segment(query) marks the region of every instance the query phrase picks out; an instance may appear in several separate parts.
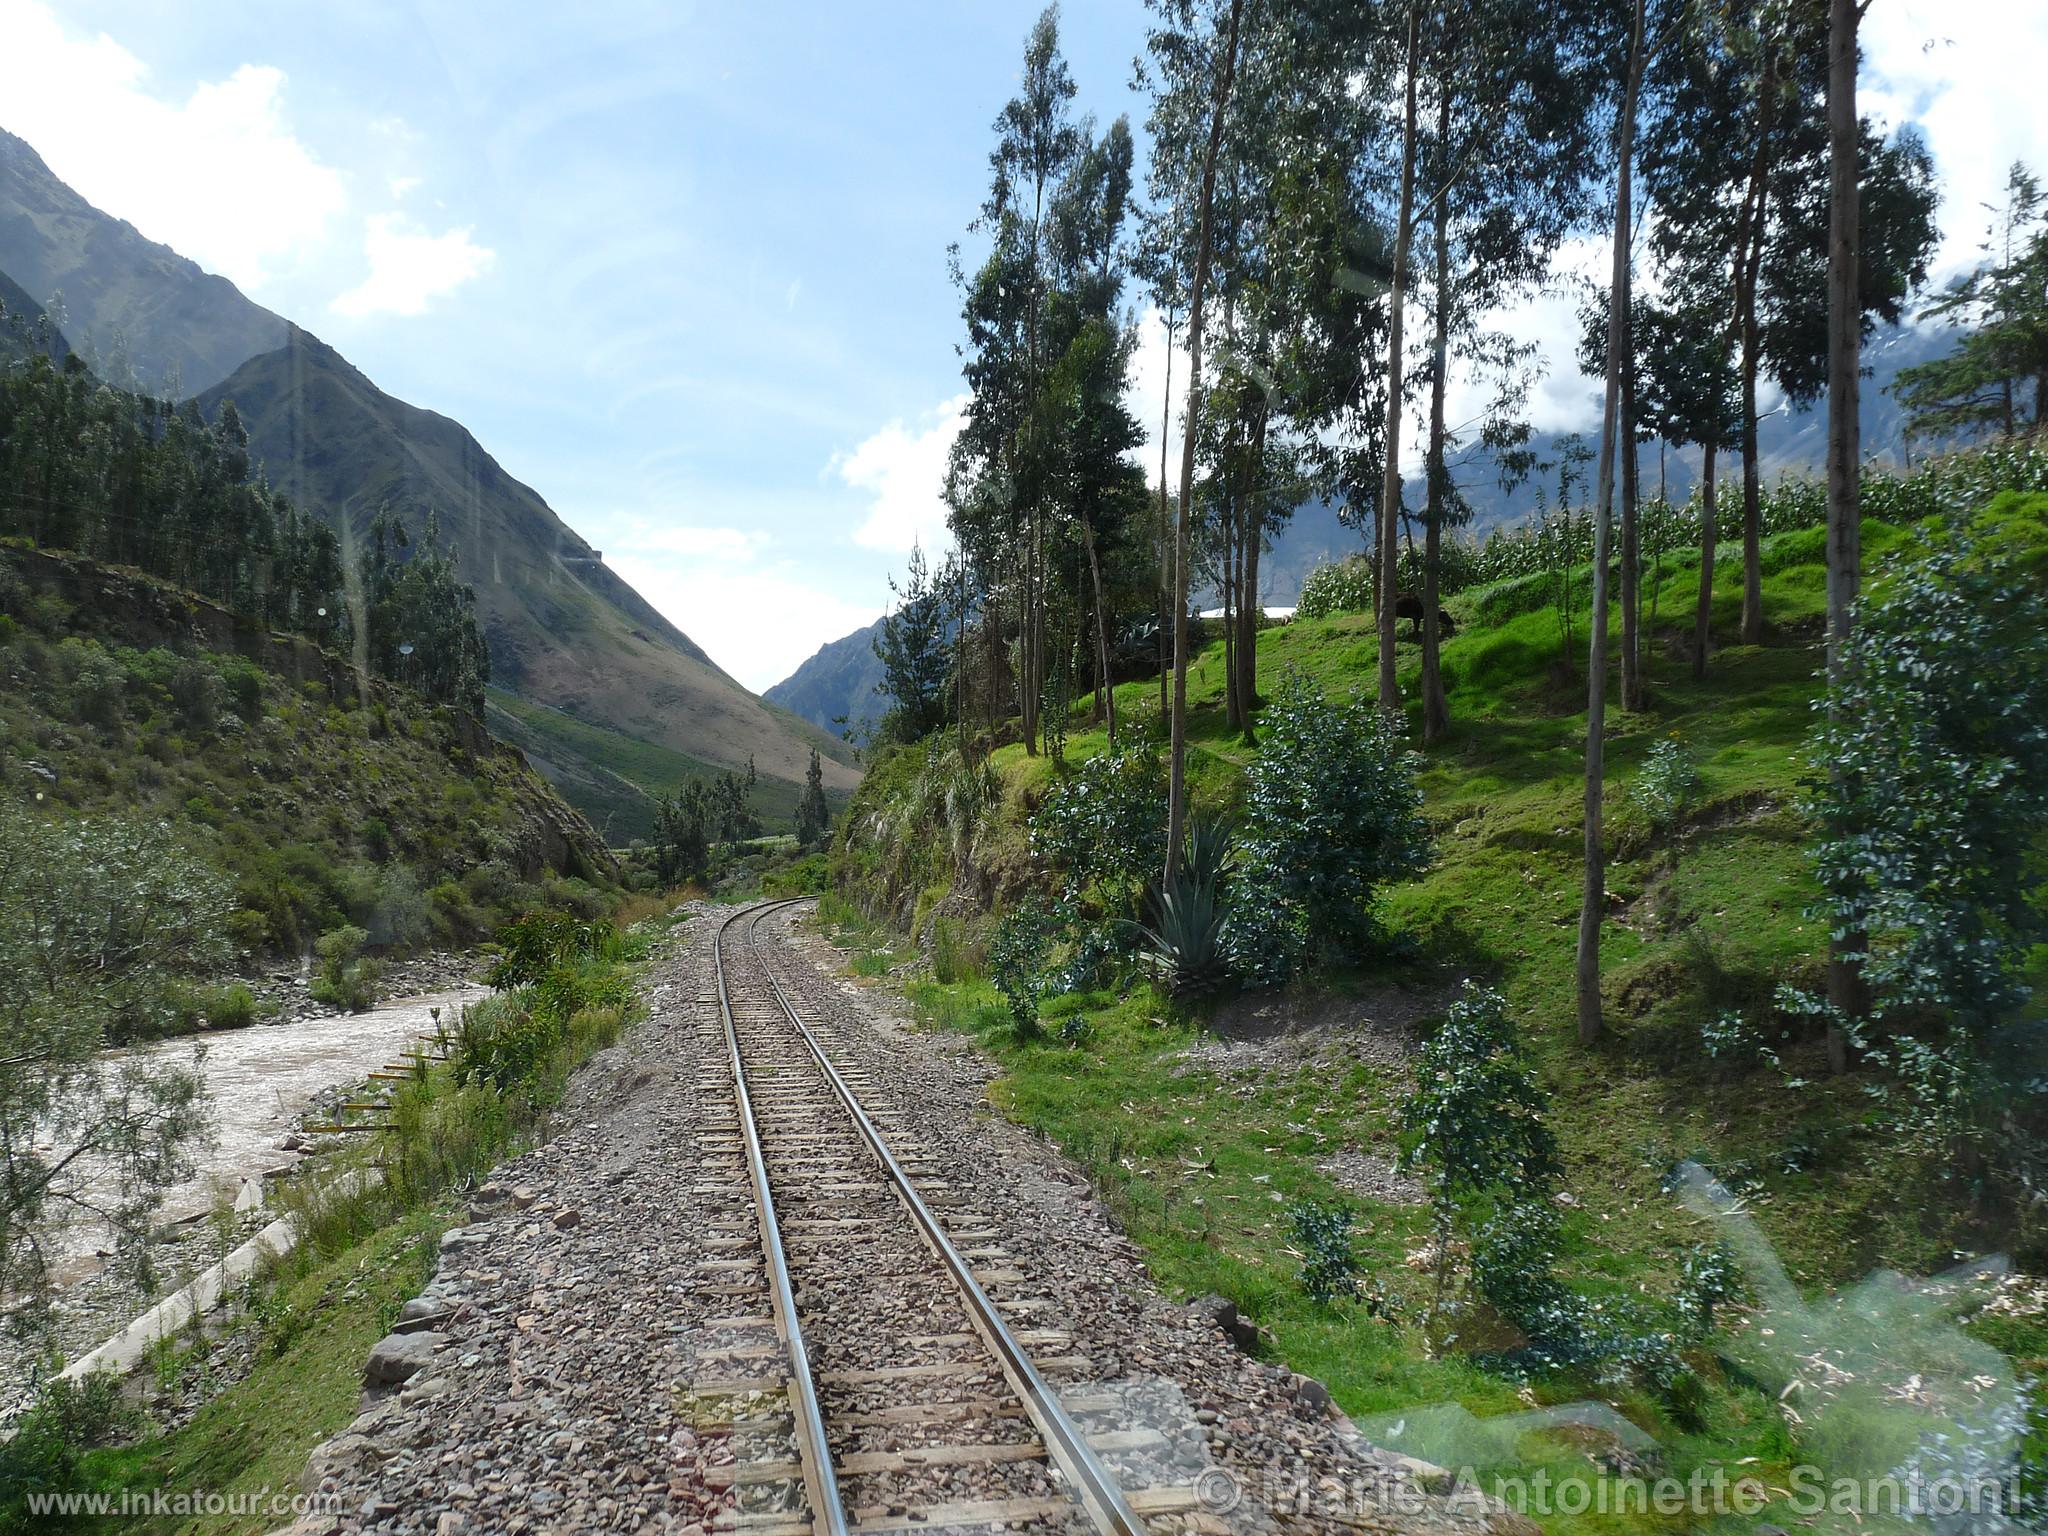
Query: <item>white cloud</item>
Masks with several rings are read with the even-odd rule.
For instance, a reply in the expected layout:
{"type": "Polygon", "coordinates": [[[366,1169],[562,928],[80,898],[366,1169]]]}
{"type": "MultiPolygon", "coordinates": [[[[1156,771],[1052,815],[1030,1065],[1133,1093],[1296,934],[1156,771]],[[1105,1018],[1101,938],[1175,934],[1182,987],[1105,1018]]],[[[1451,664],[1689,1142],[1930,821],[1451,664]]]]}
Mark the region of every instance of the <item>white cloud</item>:
{"type": "Polygon", "coordinates": [[[1894,0],[1870,10],[1861,29],[1866,58],[1860,90],[1862,108],[1890,124],[1916,120],[1927,138],[1944,189],[1940,214],[1943,238],[1936,269],[1937,280],[1973,263],[1991,215],[1982,206],[2001,202],[2006,171],[2015,159],[2039,172],[2048,172],[2048,117],[2040,109],[2041,75],[2048,58],[2048,9],[2035,0],[1973,0],[1965,5],[1933,0],[1894,0]]]}
{"type": "Polygon", "coordinates": [[[397,213],[374,214],[366,223],[365,250],[371,270],[365,281],[334,299],[331,307],[343,316],[358,317],[379,313],[413,316],[423,313],[431,300],[443,296],[492,268],[495,252],[473,243],[468,226],[436,235],[408,231],[397,213]]]}
{"type": "Polygon", "coordinates": [[[389,177],[387,184],[389,193],[393,201],[400,201],[421,185],[421,178],[417,176],[404,175],[389,177]]]}
{"type": "Polygon", "coordinates": [[[30,141],[57,175],[93,204],[132,223],[146,235],[255,291],[285,265],[318,247],[331,220],[347,206],[342,174],[320,162],[295,136],[284,113],[285,75],[273,67],[245,63],[224,80],[199,83],[182,102],[151,92],[146,65],[107,35],[72,35],[40,0],[0,0],[0,36],[7,38],[7,86],[0,104],[0,124],[30,141]]]}
{"type": "Polygon", "coordinates": [[[822,645],[873,622],[882,607],[849,602],[812,585],[799,574],[783,567],[762,567],[715,558],[681,558],[656,551],[607,551],[607,563],[663,614],[706,648],[718,664],[749,689],[760,691],[787,677],[822,645]]]}
{"type": "Polygon", "coordinates": [[[857,544],[870,548],[903,554],[916,543],[932,553],[951,546],[942,494],[950,449],[964,422],[969,397],[964,392],[934,408],[914,424],[895,419],[847,452],[834,455],[827,468],[846,485],[871,497],[868,515],[852,535],[857,544]]]}

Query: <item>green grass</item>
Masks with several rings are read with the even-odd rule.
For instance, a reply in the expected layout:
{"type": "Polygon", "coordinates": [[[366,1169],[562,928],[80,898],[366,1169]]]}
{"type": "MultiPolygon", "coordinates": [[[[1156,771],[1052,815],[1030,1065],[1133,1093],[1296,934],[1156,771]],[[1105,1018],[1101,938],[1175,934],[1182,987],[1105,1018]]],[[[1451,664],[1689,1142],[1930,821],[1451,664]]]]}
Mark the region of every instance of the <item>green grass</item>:
{"type": "MultiPolygon", "coordinates": [[[[418,1211],[279,1286],[265,1301],[257,1328],[259,1357],[251,1374],[201,1407],[190,1421],[170,1436],[126,1448],[91,1453],[81,1479],[90,1488],[234,1495],[292,1495],[311,1449],[344,1428],[356,1416],[365,1357],[434,1271],[445,1216],[418,1211]]],[[[155,1517],[123,1521],[120,1530],[157,1536],[218,1536],[269,1531],[289,1522],[287,1515],[256,1513],[243,1516],[155,1517]]]]}
{"type": "MultiPolygon", "coordinates": [[[[2007,1240],[1999,1214],[1977,1209],[1878,1123],[1861,1074],[1830,1081],[1817,1038],[1786,1044],[1781,1067],[1732,1072],[1702,1056],[1698,1027],[1724,1008],[1764,1004],[1777,983],[1818,980],[1826,934],[1805,912],[1815,895],[1797,802],[1817,686],[1825,586],[1818,532],[1800,529],[1766,544],[1764,643],[1738,645],[1740,558],[1719,564],[1709,676],[1695,683],[1685,652],[1698,576],[1692,556],[1665,557],[1661,582],[1645,580],[1650,708],[1634,717],[1610,705],[1606,805],[1614,911],[1602,947],[1608,1038],[1590,1053],[1576,1044],[1572,967],[1579,900],[1586,624],[1582,571],[1570,627],[1529,581],[1452,600],[1461,630],[1443,649],[1453,730],[1427,753],[1419,776],[1440,856],[1428,875],[1387,895],[1384,918],[1415,941],[1412,962],[1317,980],[1317,989],[1363,996],[1390,984],[1442,986],[1471,973],[1502,987],[1549,1092],[1572,1195],[1562,1270],[1588,1296],[1667,1298],[1702,1225],[1665,1191],[1666,1174],[1693,1156],[1735,1188],[1797,1283],[1816,1296],[1886,1265],[1925,1274],[2007,1240]],[[1654,836],[1627,791],[1650,745],[1675,732],[1698,756],[1705,796],[1674,836],[1654,836]]],[[[1169,1293],[1226,1293],[1269,1332],[1275,1356],[1326,1381],[1347,1411],[1370,1417],[1450,1399],[1483,1416],[1521,1407],[1514,1385],[1462,1356],[1430,1359],[1415,1323],[1425,1280],[1404,1262],[1426,1225],[1421,1210],[1342,1196],[1315,1164],[1340,1146],[1392,1156],[1403,1070],[1313,1066],[1221,1078],[1185,1059],[1202,1026],[1149,992],[1052,1000],[1043,1039],[1019,1040],[992,988],[971,978],[913,985],[912,996],[933,1026],[973,1033],[1003,1066],[991,1098],[1084,1165],[1169,1293]],[[1300,1290],[1283,1212],[1294,1198],[1343,1198],[1356,1209],[1359,1253],[1406,1319],[1393,1325],[1312,1304],[1300,1290]],[[1079,1010],[1090,1022],[1082,1047],[1057,1044],[1057,1020],[1079,1010]]],[[[1658,1438],[1672,1467],[1754,1458],[1758,1472],[1782,1471],[1791,1441],[1772,1401],[1709,1353],[1690,1360],[1709,1385],[1704,1403],[1683,1421],[1648,1393],[1559,1377],[1536,1388],[1544,1402],[1605,1395],[1658,1438]]],[[[1259,642],[1261,692],[1294,667],[1332,694],[1373,689],[1377,643],[1369,616],[1340,616],[1267,630],[1259,642]]],[[[1189,778],[1198,804],[1234,807],[1253,750],[1223,720],[1221,646],[1209,645],[1190,666],[1189,778]]],[[[995,754],[1004,781],[999,824],[980,833],[981,875],[1015,889],[1024,815],[1061,768],[1012,745],[995,754]]],[[[880,865],[855,845],[841,849],[843,887],[869,910],[903,912],[903,897],[862,884],[880,865]]],[[[2048,1325],[2007,1319],[1996,1342],[2032,1375],[2048,1360],[2048,1325]]],[[[1145,730],[1157,719],[1156,680],[1119,689],[1120,716],[1145,730]]],[[[1866,521],[1866,567],[1878,576],[1909,532],[1866,521]]],[[[855,802],[853,824],[911,776],[885,760],[855,802]]],[[[1077,710],[1066,748],[1070,763],[1098,754],[1107,743],[1077,710]]],[[[1553,1533],[1646,1529],[1640,1517],[1547,1521],[1553,1533]]],[[[1404,699],[1415,699],[1420,657],[1405,640],[1399,652],[1404,699]]],[[[857,932],[859,915],[843,901],[830,915],[857,932]]],[[[1519,1453],[1543,1465],[1557,1450],[1523,1444],[1519,1453]]],[[[891,867],[924,868],[913,850],[891,867]]]]}

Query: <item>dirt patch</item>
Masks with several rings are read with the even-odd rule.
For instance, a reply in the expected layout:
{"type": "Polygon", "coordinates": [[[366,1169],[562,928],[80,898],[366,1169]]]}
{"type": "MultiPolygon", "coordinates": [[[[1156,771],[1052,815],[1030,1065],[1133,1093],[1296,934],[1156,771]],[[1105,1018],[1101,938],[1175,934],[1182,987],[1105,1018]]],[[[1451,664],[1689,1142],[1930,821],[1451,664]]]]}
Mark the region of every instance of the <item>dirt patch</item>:
{"type": "Polygon", "coordinates": [[[1382,1071],[1406,1071],[1416,1048],[1420,1021],[1440,1014],[1456,996],[1450,987],[1415,989],[1383,985],[1355,995],[1278,993],[1247,994],[1223,1002],[1207,1022],[1207,1034],[1184,1049],[1182,1071],[1207,1068],[1225,1076],[1294,1069],[1341,1060],[1359,1062],[1382,1071]]]}
{"type": "Polygon", "coordinates": [[[1317,1168],[1345,1190],[1363,1197],[1391,1204],[1418,1205],[1427,1203],[1427,1192],[1418,1180],[1401,1170],[1389,1158],[1367,1151],[1347,1149],[1317,1160],[1317,1168]]]}

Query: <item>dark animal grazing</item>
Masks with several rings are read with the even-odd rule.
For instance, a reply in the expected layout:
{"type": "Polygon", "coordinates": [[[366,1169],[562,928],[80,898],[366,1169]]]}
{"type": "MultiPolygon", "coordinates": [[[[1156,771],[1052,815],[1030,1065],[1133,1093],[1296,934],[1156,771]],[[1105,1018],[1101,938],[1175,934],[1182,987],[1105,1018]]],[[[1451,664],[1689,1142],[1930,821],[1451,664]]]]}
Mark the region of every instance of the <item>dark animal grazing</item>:
{"type": "MultiPolygon", "coordinates": [[[[1411,638],[1421,638],[1425,608],[1420,597],[1410,593],[1397,593],[1395,601],[1395,612],[1397,619],[1406,619],[1412,623],[1411,638]]],[[[1438,608],[1438,629],[1440,638],[1448,638],[1456,633],[1456,622],[1446,609],[1438,608]]]]}

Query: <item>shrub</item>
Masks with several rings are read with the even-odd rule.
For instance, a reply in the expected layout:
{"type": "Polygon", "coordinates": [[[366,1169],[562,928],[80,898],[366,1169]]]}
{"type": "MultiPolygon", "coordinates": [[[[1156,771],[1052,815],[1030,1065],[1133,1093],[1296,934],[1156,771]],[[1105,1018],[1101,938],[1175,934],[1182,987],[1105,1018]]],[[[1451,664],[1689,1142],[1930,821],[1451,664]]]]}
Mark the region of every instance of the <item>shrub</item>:
{"type": "Polygon", "coordinates": [[[1030,820],[1031,846],[1034,857],[1059,875],[1058,914],[1070,927],[1093,915],[1121,922],[1137,917],[1146,890],[1164,863],[1164,828],[1166,820],[1166,777],[1155,746],[1128,738],[1116,748],[1077,766],[1054,786],[1030,820]]]}
{"type": "Polygon", "coordinates": [[[561,968],[588,957],[613,962],[623,958],[623,945],[617,929],[609,922],[580,920],[565,912],[549,910],[528,913],[503,925],[495,938],[502,955],[485,980],[494,988],[505,989],[539,983],[561,968]]]}
{"type": "Polygon", "coordinates": [[[58,646],[58,668],[68,688],[72,716],[79,721],[108,727],[116,724],[125,716],[128,674],[118,661],[97,643],[68,638],[58,646]]]}
{"type": "Polygon", "coordinates": [[[979,974],[987,961],[986,949],[977,943],[967,925],[958,919],[937,916],[931,925],[931,961],[934,978],[943,984],[950,985],[967,980],[979,974]]]}
{"type": "Polygon", "coordinates": [[[64,1494],[78,1491],[83,1453],[116,1440],[133,1428],[140,1416],[122,1395],[120,1379],[111,1372],[97,1372],[75,1381],[55,1377],[43,1383],[29,1407],[13,1422],[11,1437],[0,1441],[0,1531],[47,1531],[47,1514],[29,1512],[28,1499],[39,1494],[64,1494]]]}
{"type": "Polygon", "coordinates": [[[1701,1049],[1707,1058],[1743,1067],[1753,1067],[1767,1062],[1775,1064],[1779,1058],[1768,1046],[1763,1032],[1740,1009],[1726,1009],[1710,1017],[1700,1026],[1701,1049]]]}
{"type": "Polygon", "coordinates": [[[1044,907],[1035,900],[1026,900],[1002,916],[996,926],[989,950],[991,980],[1009,1007],[1012,1022],[1021,1035],[1036,1032],[1038,1005],[1044,986],[1044,970],[1051,948],[1052,922],[1044,907]]]}
{"type": "Polygon", "coordinates": [[[1358,1295],[1360,1265],[1350,1241],[1354,1214],[1345,1206],[1303,1200],[1290,1206],[1286,1212],[1293,1242],[1302,1259],[1301,1285],[1310,1298],[1320,1304],[1358,1295]]]}
{"type": "Polygon", "coordinates": [[[1384,884],[1421,873],[1432,855],[1415,776],[1417,759],[1403,747],[1398,721],[1358,700],[1343,704],[1328,700],[1299,672],[1289,671],[1264,715],[1260,751],[1246,772],[1246,799],[1237,857],[1240,898],[1233,906],[1225,942],[1240,976],[1263,983],[1281,980],[1320,947],[1341,956],[1355,953],[1373,930],[1371,903],[1384,884]]]}
{"type": "Polygon", "coordinates": [[[1655,830],[1666,831],[1691,811],[1701,795],[1702,781],[1694,753],[1675,732],[1653,744],[1633,784],[1631,797],[1655,830]]]}
{"type": "Polygon", "coordinates": [[[180,719],[186,726],[198,730],[212,729],[217,722],[227,697],[227,687],[218,670],[207,660],[196,658],[180,658],[171,667],[165,686],[180,719]]]}
{"type": "MultiPolygon", "coordinates": [[[[1483,1219],[1495,1205],[1539,1200],[1558,1174],[1557,1146],[1544,1119],[1548,1101],[1505,1015],[1502,995],[1468,981],[1463,993],[1417,1056],[1415,1090],[1400,1111],[1404,1130],[1403,1167],[1423,1172],[1429,1185],[1435,1228],[1438,1287],[1429,1313],[1432,1330],[1448,1284],[1453,1230],[1461,1214],[1471,1212],[1483,1219]]],[[[1502,1227],[1495,1238],[1506,1243],[1510,1233],[1502,1227]]]]}
{"type": "Polygon", "coordinates": [[[376,1004],[381,967],[375,960],[361,957],[361,950],[368,937],[366,930],[351,925],[331,930],[320,937],[314,945],[321,964],[309,990],[316,1001],[352,1012],[365,1012],[376,1004]]]}
{"type": "Polygon", "coordinates": [[[1894,1103],[1906,1128],[1926,1136],[1968,1135],[2025,1190],[2037,1189],[2042,1169],[2023,1165],[2039,1132],[2014,1134],[2013,1106],[2028,1099],[2043,1066],[2036,1032],[2020,1024],[2030,999],[2028,955],[2048,934],[2048,905],[2040,900],[2041,851],[2048,824],[2048,642],[2048,595],[1996,535],[2019,502],[2000,500],[1981,526],[1955,525],[1887,576],[1858,617],[1810,757],[1817,769],[1808,804],[1821,827],[1813,861],[1825,896],[1821,914],[1836,934],[1867,937],[1860,973],[1887,1038],[1865,1044],[1904,1079],[1894,1103]]]}
{"type": "Polygon", "coordinates": [[[1697,1343],[1715,1332],[1717,1310],[1740,1299],[1745,1292],[1744,1281],[1733,1250],[1724,1240],[1696,1247],[1685,1262],[1674,1300],[1685,1338],[1697,1343]]]}
{"type": "Polygon", "coordinates": [[[376,897],[370,925],[372,939],[377,943],[408,949],[427,937],[432,930],[432,910],[414,872],[402,865],[392,865],[385,868],[376,885],[376,897]]]}
{"type": "Polygon", "coordinates": [[[203,1009],[209,1024],[215,1028],[228,1029],[248,1028],[255,1023],[259,1012],[258,1002],[253,992],[246,984],[236,982],[207,989],[203,999],[203,1009]]]}
{"type": "Polygon", "coordinates": [[[1297,617],[1312,619],[1345,613],[1367,613],[1373,610],[1373,573],[1371,560],[1363,554],[1317,565],[1304,580],[1297,607],[1297,617]]]}

